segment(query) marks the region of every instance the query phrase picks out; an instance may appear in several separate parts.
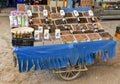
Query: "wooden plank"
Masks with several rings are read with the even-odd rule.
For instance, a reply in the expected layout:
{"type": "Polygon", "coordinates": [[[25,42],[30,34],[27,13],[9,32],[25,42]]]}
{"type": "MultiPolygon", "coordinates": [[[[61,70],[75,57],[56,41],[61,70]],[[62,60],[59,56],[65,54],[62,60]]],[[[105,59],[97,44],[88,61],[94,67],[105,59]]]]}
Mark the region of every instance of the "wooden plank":
{"type": "Polygon", "coordinates": [[[56,9],[58,6],[58,0],[56,0],[56,9]]]}

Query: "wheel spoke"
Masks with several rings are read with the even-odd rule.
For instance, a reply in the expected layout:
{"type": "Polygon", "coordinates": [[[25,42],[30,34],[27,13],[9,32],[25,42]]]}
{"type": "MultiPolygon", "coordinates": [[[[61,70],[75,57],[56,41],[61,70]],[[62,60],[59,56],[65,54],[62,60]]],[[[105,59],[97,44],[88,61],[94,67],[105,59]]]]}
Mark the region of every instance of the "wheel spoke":
{"type": "Polygon", "coordinates": [[[74,76],[75,75],[74,71],[71,72],[72,76],[74,76]]]}
{"type": "Polygon", "coordinates": [[[67,73],[65,72],[60,74],[62,74],[62,76],[66,77],[67,73]]]}
{"type": "Polygon", "coordinates": [[[70,75],[70,72],[67,72],[68,75],[67,76],[68,79],[70,75]]]}
{"type": "Polygon", "coordinates": [[[61,73],[62,76],[66,76],[66,73],[61,73]]]}
{"type": "Polygon", "coordinates": [[[65,76],[67,79],[68,74],[67,71],[65,76]]]}

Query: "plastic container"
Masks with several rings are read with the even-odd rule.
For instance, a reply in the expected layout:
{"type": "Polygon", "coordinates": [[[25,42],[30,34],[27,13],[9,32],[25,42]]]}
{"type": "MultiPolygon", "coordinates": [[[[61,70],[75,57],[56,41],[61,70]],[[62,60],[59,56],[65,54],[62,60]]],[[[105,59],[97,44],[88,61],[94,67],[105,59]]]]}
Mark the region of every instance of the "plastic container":
{"type": "Polygon", "coordinates": [[[22,46],[34,46],[34,39],[12,39],[12,45],[15,46],[19,46],[17,47],[22,46]]]}

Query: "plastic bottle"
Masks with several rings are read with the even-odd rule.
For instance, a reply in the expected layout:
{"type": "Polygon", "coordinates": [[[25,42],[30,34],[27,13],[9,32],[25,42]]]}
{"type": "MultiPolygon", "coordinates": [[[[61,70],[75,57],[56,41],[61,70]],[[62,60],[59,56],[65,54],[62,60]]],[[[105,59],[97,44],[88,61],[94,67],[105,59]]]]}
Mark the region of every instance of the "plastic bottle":
{"type": "Polygon", "coordinates": [[[21,14],[18,14],[17,17],[18,23],[18,27],[21,27],[21,14]]]}
{"type": "Polygon", "coordinates": [[[26,16],[22,15],[21,26],[24,27],[25,25],[25,17],[26,16]]]}

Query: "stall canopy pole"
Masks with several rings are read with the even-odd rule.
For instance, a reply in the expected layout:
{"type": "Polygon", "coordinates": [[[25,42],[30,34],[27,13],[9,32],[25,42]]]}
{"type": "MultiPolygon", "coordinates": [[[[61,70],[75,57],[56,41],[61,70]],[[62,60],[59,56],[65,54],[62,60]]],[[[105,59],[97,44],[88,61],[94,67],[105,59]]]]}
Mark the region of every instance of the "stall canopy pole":
{"type": "Polygon", "coordinates": [[[58,0],[56,0],[56,7],[58,7],[58,0]]]}
{"type": "Polygon", "coordinates": [[[50,5],[50,0],[47,0],[49,7],[50,5]]]}
{"type": "Polygon", "coordinates": [[[63,8],[67,8],[68,2],[68,0],[63,0],[63,8]]]}
{"type": "Polygon", "coordinates": [[[68,5],[68,0],[65,0],[66,4],[65,8],[66,7],[67,9],[68,5]]]}
{"type": "Polygon", "coordinates": [[[65,6],[65,0],[63,0],[63,9],[65,6]]]}

